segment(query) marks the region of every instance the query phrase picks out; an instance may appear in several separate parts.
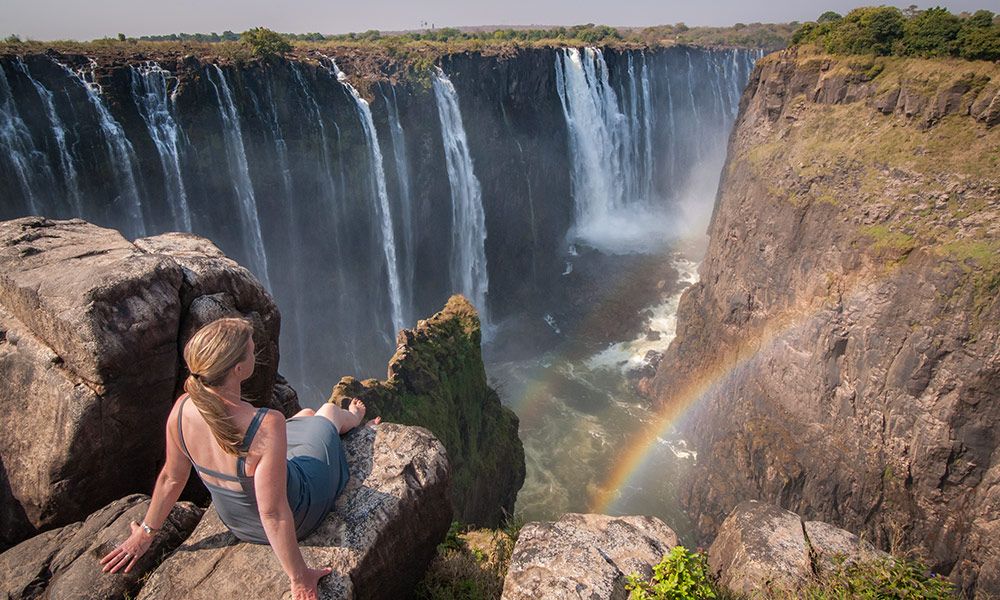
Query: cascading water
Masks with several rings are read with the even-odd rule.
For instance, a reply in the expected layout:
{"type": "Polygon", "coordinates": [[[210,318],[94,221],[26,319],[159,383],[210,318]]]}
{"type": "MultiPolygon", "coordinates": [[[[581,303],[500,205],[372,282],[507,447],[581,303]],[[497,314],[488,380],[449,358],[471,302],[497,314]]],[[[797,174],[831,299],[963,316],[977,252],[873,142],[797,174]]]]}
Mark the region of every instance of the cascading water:
{"type": "Polygon", "coordinates": [[[459,106],[457,93],[453,84],[443,70],[438,67],[432,77],[432,84],[440,120],[452,200],[452,228],[451,271],[453,286],[470,300],[479,312],[484,331],[489,331],[487,306],[488,276],[485,243],[487,232],[480,183],[475,174],[459,106]]]}
{"type": "Polygon", "coordinates": [[[52,135],[55,141],[59,157],[59,165],[63,174],[64,184],[70,207],[70,214],[80,215],[84,214],[82,199],[77,173],[74,164],[74,158],[70,153],[66,139],[66,129],[55,108],[53,93],[40,84],[31,74],[29,68],[19,56],[15,62],[16,67],[32,84],[44,106],[46,115],[50,123],[52,135]]]}
{"type": "Polygon", "coordinates": [[[186,228],[206,236],[265,280],[282,310],[282,370],[311,404],[342,374],[377,375],[394,348],[390,330],[436,311],[451,292],[465,293],[482,311],[497,340],[509,323],[527,310],[545,331],[554,331],[541,320],[547,313],[563,335],[573,330],[572,319],[561,311],[563,285],[586,272],[587,239],[577,245],[581,255],[566,255],[566,242],[591,232],[595,242],[608,242],[610,232],[623,238],[611,251],[637,252],[636,233],[662,239],[686,228],[674,211],[679,206],[710,207],[726,137],[756,53],[678,48],[645,51],[533,50],[504,68],[536,70],[495,78],[478,63],[490,58],[465,55],[443,59],[447,73],[432,73],[429,89],[406,79],[375,83],[370,106],[331,72],[330,61],[309,58],[227,67],[163,57],[155,65],[138,60],[97,67],[78,57],[65,57],[66,66],[45,55],[0,58],[0,213],[5,219],[32,213],[61,218],[76,215],[134,236],[186,228]]]}
{"type": "Polygon", "coordinates": [[[207,68],[208,80],[216,93],[226,146],[226,151],[234,192],[239,204],[241,220],[243,221],[243,230],[248,239],[247,256],[251,257],[253,271],[259,277],[266,288],[270,289],[267,260],[253,186],[250,177],[244,142],[238,114],[224,72],[214,63],[207,68]]]}
{"type": "Polygon", "coordinates": [[[91,61],[89,72],[75,72],[65,65],[61,65],[66,71],[68,75],[75,76],[79,79],[98,118],[118,188],[118,196],[111,202],[115,206],[124,205],[128,219],[128,234],[133,238],[146,236],[147,231],[142,208],[142,201],[136,176],[134,148],[121,126],[114,118],[101,98],[101,88],[93,79],[93,72],[97,67],[96,62],[91,61]]]}
{"type": "Polygon", "coordinates": [[[622,97],[614,91],[609,79],[609,68],[601,50],[594,48],[568,48],[561,51],[556,60],[556,84],[567,126],[571,156],[572,187],[575,210],[575,237],[593,245],[611,250],[621,247],[633,234],[636,211],[655,208],[653,177],[654,168],[652,146],[653,122],[647,66],[643,57],[638,78],[635,72],[632,53],[627,55],[627,68],[622,97]]]}
{"type": "Polygon", "coordinates": [[[27,212],[38,215],[40,207],[36,197],[36,189],[39,185],[35,173],[52,174],[44,155],[37,151],[30,131],[19,113],[13,93],[3,69],[0,69],[0,132],[0,141],[3,145],[12,171],[18,181],[21,192],[25,200],[27,212]]]}
{"type": "Polygon", "coordinates": [[[386,266],[392,313],[393,334],[406,327],[407,321],[404,316],[401,288],[394,231],[385,177],[382,153],[369,104],[347,80],[346,76],[339,68],[334,61],[329,59],[338,80],[347,88],[354,99],[370,153],[371,177],[374,194],[377,199],[376,212],[381,225],[382,245],[386,266]]]}
{"type": "Polygon", "coordinates": [[[174,217],[175,227],[183,231],[192,231],[192,223],[189,205],[180,166],[178,144],[182,134],[171,112],[169,93],[169,82],[177,80],[155,63],[148,62],[136,67],[129,66],[131,79],[133,99],[156,147],[163,170],[166,197],[174,217]]]}
{"type": "MultiPolygon", "coordinates": [[[[389,97],[380,89],[380,93],[386,106],[396,174],[399,191],[399,201],[403,244],[402,261],[403,292],[409,294],[403,299],[404,306],[413,307],[415,260],[413,212],[409,167],[406,152],[406,142],[405,133],[401,125],[395,87],[390,87],[389,97]]],[[[412,319],[412,315],[408,315],[407,322],[412,319]]]]}
{"type": "MultiPolygon", "coordinates": [[[[316,406],[341,375],[375,376],[394,350],[390,332],[438,309],[450,293],[464,293],[481,311],[490,377],[502,385],[502,398],[519,413],[529,473],[517,506],[533,517],[549,518],[552,511],[588,510],[587,500],[638,422],[653,418],[631,391],[621,370],[648,367],[648,355],[668,343],[680,289],[694,279],[694,264],[673,253],[673,239],[689,231],[703,232],[725,154],[726,139],[757,52],[679,47],[648,51],[581,49],[530,50],[496,70],[487,56],[455,55],[441,59],[445,69],[431,73],[430,89],[408,80],[375,83],[370,104],[344,80],[331,59],[303,58],[235,67],[162,59],[96,69],[68,56],[72,69],[46,56],[0,57],[0,207],[4,218],[36,213],[54,217],[81,216],[132,235],[188,228],[208,237],[264,280],[282,310],[281,372],[289,376],[304,405],[316,406]],[[623,338],[601,338],[587,329],[595,324],[612,331],[646,308],[653,312],[648,332],[639,323],[623,338]],[[622,294],[657,285],[638,307],[621,308],[622,294]],[[675,286],[676,271],[650,272],[672,263],[683,276],[675,286]]],[[[667,431],[654,473],[621,491],[615,511],[664,515],[681,522],[669,506],[674,476],[692,458],[679,438],[667,431]]]]}

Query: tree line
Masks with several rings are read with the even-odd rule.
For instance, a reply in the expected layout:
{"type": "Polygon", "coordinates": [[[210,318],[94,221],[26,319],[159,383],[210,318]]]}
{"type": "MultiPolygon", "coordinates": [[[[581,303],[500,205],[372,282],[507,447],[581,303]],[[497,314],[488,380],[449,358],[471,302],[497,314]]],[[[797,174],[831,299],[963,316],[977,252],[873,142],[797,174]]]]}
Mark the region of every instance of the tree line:
{"type": "Polygon", "coordinates": [[[832,11],[825,12],[816,21],[803,24],[792,36],[791,44],[814,44],[833,54],[857,54],[887,56],[940,57],[958,57],[971,60],[1000,60],[1000,18],[988,9],[956,15],[941,7],[918,10],[915,5],[903,10],[889,6],[857,8],[842,16],[832,11]]]}

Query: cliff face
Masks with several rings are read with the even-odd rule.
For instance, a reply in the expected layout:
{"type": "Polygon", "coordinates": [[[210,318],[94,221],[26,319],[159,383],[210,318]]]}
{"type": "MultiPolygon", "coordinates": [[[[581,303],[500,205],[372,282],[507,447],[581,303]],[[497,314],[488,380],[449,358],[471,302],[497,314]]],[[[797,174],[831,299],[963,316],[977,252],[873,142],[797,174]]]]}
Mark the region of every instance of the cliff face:
{"type": "Polygon", "coordinates": [[[822,519],[864,535],[881,545],[914,548],[940,572],[949,573],[969,592],[985,598],[1000,595],[1000,520],[1000,299],[1000,66],[988,63],[826,57],[792,50],[769,56],[759,63],[743,96],[709,233],[712,239],[697,283],[681,298],[677,336],[651,385],[656,402],[684,404],[695,399],[684,426],[700,453],[686,500],[705,536],[714,534],[726,513],[743,499],[767,499],[812,519],[822,519]]]}
{"type": "Polygon", "coordinates": [[[515,500],[525,477],[524,450],[518,435],[518,417],[502,405],[496,392],[488,386],[480,348],[480,323],[475,308],[462,296],[453,296],[442,311],[418,323],[415,328],[401,331],[396,352],[389,364],[387,380],[381,381],[372,379],[361,382],[346,376],[333,390],[332,400],[344,404],[352,397],[360,397],[366,402],[369,416],[381,415],[385,420],[426,427],[445,445],[452,468],[452,496],[457,518],[466,523],[495,526],[507,515],[512,515],[515,500]]]}

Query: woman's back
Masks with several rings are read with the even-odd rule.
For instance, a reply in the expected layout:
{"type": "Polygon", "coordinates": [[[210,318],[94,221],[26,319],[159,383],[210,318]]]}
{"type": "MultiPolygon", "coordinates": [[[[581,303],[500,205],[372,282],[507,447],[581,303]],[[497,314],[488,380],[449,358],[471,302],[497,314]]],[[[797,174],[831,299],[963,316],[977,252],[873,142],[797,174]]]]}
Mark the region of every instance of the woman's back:
{"type": "MultiPolygon", "coordinates": [[[[261,444],[253,444],[267,408],[257,409],[246,428],[241,449],[246,455],[235,458],[225,453],[214,442],[207,425],[197,409],[184,410],[188,397],[183,397],[178,413],[178,433],[179,443],[208,489],[220,518],[237,537],[245,541],[261,544],[269,543],[260,517],[254,486],[253,468],[261,458],[261,444]],[[216,469],[195,460],[186,444],[189,439],[199,446],[194,451],[216,469]],[[198,439],[193,437],[192,429],[199,433],[198,439]]],[[[286,479],[286,493],[295,523],[296,537],[300,539],[312,531],[332,508],[335,499],[347,482],[348,469],[337,429],[327,418],[316,416],[291,418],[285,422],[287,446],[284,450],[287,462],[286,479]]],[[[245,421],[247,416],[243,415],[237,421],[245,421]]]]}

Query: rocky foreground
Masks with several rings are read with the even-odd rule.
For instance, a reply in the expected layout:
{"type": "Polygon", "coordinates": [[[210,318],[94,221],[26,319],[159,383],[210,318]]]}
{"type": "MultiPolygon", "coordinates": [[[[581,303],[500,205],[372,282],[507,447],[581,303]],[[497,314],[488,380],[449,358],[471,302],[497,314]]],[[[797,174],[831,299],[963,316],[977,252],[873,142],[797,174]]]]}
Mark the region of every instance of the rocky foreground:
{"type": "Polygon", "coordinates": [[[677,337],[664,358],[651,387],[659,404],[695,402],[687,433],[699,453],[686,501],[706,541],[713,538],[734,506],[747,498],[760,498],[865,535],[882,548],[912,548],[938,572],[951,575],[969,596],[1000,598],[1000,294],[1000,66],[987,62],[824,56],[801,49],[773,54],[759,63],[744,94],[709,232],[711,240],[698,283],[684,293],[679,308],[677,337]]]}

